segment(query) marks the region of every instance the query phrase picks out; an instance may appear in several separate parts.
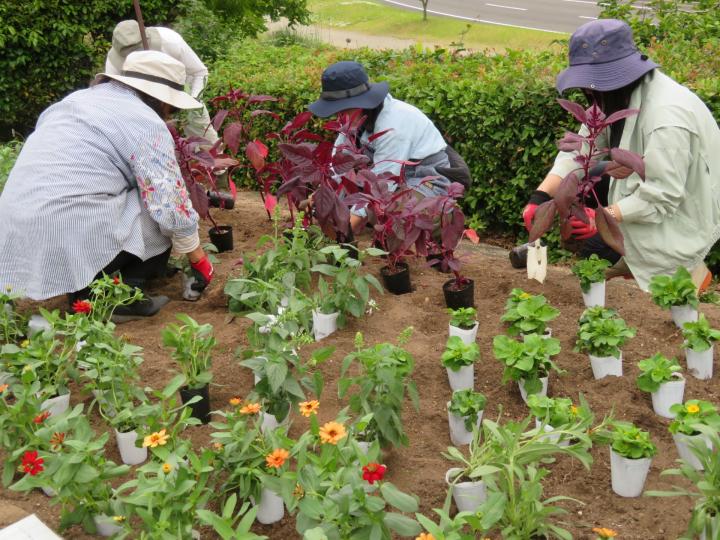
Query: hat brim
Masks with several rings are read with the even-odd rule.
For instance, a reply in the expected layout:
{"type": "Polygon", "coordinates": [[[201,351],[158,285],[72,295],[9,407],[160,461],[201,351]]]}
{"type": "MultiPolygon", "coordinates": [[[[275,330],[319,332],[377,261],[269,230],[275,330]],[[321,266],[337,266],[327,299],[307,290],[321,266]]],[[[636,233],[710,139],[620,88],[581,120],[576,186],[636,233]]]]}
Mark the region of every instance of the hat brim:
{"type": "Polygon", "coordinates": [[[344,110],[356,108],[367,109],[373,109],[381,104],[389,92],[389,86],[387,82],[383,81],[378,83],[371,83],[370,89],[366,92],[357,96],[336,100],[328,100],[321,98],[309,105],[308,108],[312,113],[321,118],[330,116],[344,110]]]}
{"type": "Polygon", "coordinates": [[[611,62],[596,64],[586,64],[570,66],[558,75],[556,81],[556,87],[560,95],[570,88],[586,88],[603,92],[615,90],[626,86],[637,80],[650,71],[660,66],[649,59],[643,60],[642,56],[638,51],[628,56],[611,62]]]}
{"type": "Polygon", "coordinates": [[[119,54],[115,48],[111,47],[109,51],[107,56],[107,60],[118,73],[122,72],[123,63],[126,58],[119,54]]]}
{"type": "Polygon", "coordinates": [[[170,105],[179,109],[197,109],[203,107],[203,104],[185,92],[174,89],[164,84],[128,76],[117,75],[106,73],[102,73],[101,75],[114,79],[170,105]]]}

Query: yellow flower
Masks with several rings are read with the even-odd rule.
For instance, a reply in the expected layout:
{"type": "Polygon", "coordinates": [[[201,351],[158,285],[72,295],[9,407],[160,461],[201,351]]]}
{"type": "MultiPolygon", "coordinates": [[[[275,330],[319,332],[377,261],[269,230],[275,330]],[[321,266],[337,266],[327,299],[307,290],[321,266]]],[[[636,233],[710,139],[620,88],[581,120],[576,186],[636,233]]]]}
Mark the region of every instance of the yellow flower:
{"type": "Polygon", "coordinates": [[[432,534],[428,533],[422,533],[414,540],[435,540],[435,538],[432,534]]]}
{"type": "Polygon", "coordinates": [[[305,493],[303,487],[298,483],[297,483],[293,492],[293,496],[297,499],[301,499],[303,498],[305,493]]]}
{"type": "Polygon", "coordinates": [[[572,415],[577,415],[579,410],[577,406],[573,405],[572,404],[570,410],[572,415]]]}
{"type": "Polygon", "coordinates": [[[686,407],[686,411],[691,414],[695,414],[699,412],[700,411],[700,407],[696,404],[688,404],[686,407]]]}
{"type": "Polygon", "coordinates": [[[26,373],[34,371],[31,365],[27,365],[23,367],[22,373],[26,373]]]}
{"type": "Polygon", "coordinates": [[[112,518],[116,523],[120,523],[126,520],[125,516],[117,515],[112,518]]]}
{"type": "Polygon", "coordinates": [[[260,412],[261,408],[261,407],[260,403],[248,403],[240,409],[239,413],[248,415],[252,414],[256,414],[260,412]]]}
{"type": "Polygon", "coordinates": [[[616,537],[618,533],[612,529],[604,528],[593,528],[592,531],[597,534],[603,539],[611,539],[616,537]]]}
{"type": "Polygon", "coordinates": [[[524,292],[523,293],[519,295],[519,298],[523,300],[526,300],[532,297],[532,296],[530,293],[524,292]]]}
{"type": "Polygon", "coordinates": [[[323,443],[327,443],[335,445],[346,436],[346,430],[344,426],[337,422],[331,421],[322,426],[319,431],[320,438],[323,443]]]}
{"type": "Polygon", "coordinates": [[[317,412],[319,408],[319,401],[315,400],[303,402],[299,403],[299,408],[300,412],[303,416],[308,417],[317,412]]]}
{"type": "Polygon", "coordinates": [[[239,406],[242,402],[241,398],[237,397],[234,397],[229,400],[229,404],[233,406],[239,406]]]}
{"type": "Polygon", "coordinates": [[[275,468],[280,468],[285,462],[289,458],[289,453],[286,449],[278,448],[266,456],[266,462],[268,467],[275,468]]]}
{"type": "Polygon", "coordinates": [[[22,341],[20,345],[23,348],[27,348],[29,346],[30,342],[30,341],[26,339],[22,341]]]}
{"type": "Polygon", "coordinates": [[[166,433],[166,429],[162,429],[161,431],[153,433],[145,437],[143,443],[143,447],[149,447],[154,448],[158,446],[162,446],[166,444],[169,438],[169,437],[166,433]]]}
{"type": "Polygon", "coordinates": [[[172,465],[169,463],[165,463],[162,465],[162,469],[165,474],[167,474],[171,472],[172,470],[172,465]]]}
{"type": "Polygon", "coordinates": [[[222,443],[216,442],[215,441],[212,445],[213,449],[218,452],[223,450],[224,447],[222,443]]]}

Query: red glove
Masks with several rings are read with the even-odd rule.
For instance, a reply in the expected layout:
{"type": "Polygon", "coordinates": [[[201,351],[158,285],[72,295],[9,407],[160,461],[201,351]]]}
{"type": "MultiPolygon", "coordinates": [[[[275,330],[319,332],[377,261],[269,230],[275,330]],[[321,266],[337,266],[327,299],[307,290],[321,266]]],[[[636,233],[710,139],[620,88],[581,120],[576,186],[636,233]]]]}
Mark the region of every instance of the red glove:
{"type": "Polygon", "coordinates": [[[539,205],[532,203],[527,204],[522,213],[522,217],[526,228],[529,232],[531,229],[536,210],[539,205]]]}
{"type": "Polygon", "coordinates": [[[190,263],[193,272],[193,276],[196,282],[192,285],[192,289],[198,291],[203,291],[212,280],[213,277],[214,269],[207,255],[204,255],[200,260],[194,263],[190,263]]]}
{"type": "Polygon", "coordinates": [[[586,240],[598,233],[595,223],[595,210],[587,207],[584,209],[590,223],[586,223],[575,217],[571,217],[569,222],[573,230],[572,235],[575,239],[582,240],[586,240]]]}

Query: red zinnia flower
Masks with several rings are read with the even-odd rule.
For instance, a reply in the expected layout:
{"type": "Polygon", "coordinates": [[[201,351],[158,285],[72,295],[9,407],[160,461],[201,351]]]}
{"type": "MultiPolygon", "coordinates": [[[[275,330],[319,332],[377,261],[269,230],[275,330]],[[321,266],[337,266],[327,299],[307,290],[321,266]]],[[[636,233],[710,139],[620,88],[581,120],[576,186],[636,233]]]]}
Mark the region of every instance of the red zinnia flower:
{"type": "Polygon", "coordinates": [[[117,285],[120,284],[120,280],[119,277],[115,276],[113,279],[113,284],[117,285]]]}
{"type": "Polygon", "coordinates": [[[73,303],[72,308],[75,313],[82,313],[89,314],[92,310],[92,305],[89,301],[85,300],[78,300],[73,303]]]}
{"type": "Polygon", "coordinates": [[[26,451],[23,456],[21,465],[24,471],[32,476],[34,476],[40,472],[42,472],[44,469],[42,465],[44,462],[43,458],[38,458],[38,451],[26,451]]]}
{"type": "Polygon", "coordinates": [[[40,414],[36,416],[32,421],[36,424],[40,424],[46,420],[51,414],[49,411],[45,411],[40,414]]]}
{"type": "Polygon", "coordinates": [[[362,467],[363,475],[362,473],[362,478],[367,481],[372,485],[376,481],[382,480],[386,471],[386,466],[376,463],[370,463],[367,465],[362,467]]]}

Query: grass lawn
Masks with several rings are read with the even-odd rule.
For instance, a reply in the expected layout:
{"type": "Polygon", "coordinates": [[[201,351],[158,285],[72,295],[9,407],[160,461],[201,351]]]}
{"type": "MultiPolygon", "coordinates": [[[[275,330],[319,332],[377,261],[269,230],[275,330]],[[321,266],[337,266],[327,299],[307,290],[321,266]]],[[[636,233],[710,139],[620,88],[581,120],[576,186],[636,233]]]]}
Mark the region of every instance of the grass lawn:
{"type": "Polygon", "coordinates": [[[422,21],[422,12],[409,11],[383,4],[373,0],[308,0],[308,6],[313,15],[313,22],[319,25],[345,29],[366,34],[416,40],[420,43],[448,45],[463,42],[465,48],[474,50],[493,49],[541,49],[548,48],[554,40],[566,39],[562,34],[477,23],[472,23],[447,17],[428,15],[428,21],[422,21]]]}

